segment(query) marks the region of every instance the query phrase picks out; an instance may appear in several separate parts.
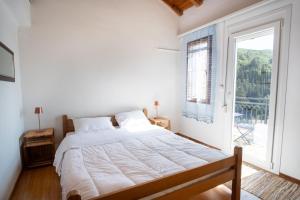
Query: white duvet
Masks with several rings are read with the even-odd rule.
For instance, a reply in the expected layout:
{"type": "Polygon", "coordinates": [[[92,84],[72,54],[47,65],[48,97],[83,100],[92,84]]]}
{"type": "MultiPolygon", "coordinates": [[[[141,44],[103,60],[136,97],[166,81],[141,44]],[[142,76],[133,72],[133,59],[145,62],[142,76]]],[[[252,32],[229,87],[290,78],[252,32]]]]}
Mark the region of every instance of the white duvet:
{"type": "Polygon", "coordinates": [[[145,131],[140,131],[131,133],[120,129],[97,132],[71,134],[64,139],[57,150],[55,157],[54,163],[57,173],[61,176],[62,196],[65,199],[68,192],[75,189],[79,191],[83,199],[89,199],[104,194],[167,175],[206,164],[226,157],[225,153],[201,145],[176,135],[170,131],[154,126],[145,131]]]}

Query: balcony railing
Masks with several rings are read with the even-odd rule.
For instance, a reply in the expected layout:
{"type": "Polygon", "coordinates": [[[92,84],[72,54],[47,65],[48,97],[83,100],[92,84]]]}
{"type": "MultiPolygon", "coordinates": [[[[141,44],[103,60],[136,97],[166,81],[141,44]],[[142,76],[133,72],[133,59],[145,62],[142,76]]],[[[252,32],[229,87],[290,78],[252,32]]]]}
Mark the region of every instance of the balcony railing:
{"type": "Polygon", "coordinates": [[[236,136],[233,142],[237,142],[242,145],[252,145],[254,141],[254,137],[253,132],[255,131],[257,123],[258,124],[265,124],[266,126],[269,116],[269,98],[236,97],[235,106],[235,118],[234,123],[235,121],[235,127],[238,134],[236,136]]]}
{"type": "Polygon", "coordinates": [[[236,97],[235,106],[236,120],[235,118],[236,123],[253,124],[262,123],[267,124],[267,122],[269,115],[269,98],[261,98],[241,97],[236,97]]]}

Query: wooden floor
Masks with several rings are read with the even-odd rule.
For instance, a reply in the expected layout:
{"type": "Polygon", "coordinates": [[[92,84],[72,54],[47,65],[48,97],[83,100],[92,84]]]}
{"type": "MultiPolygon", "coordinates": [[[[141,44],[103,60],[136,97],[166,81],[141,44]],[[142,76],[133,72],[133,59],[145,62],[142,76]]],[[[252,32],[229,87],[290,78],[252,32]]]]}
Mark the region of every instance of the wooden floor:
{"type": "Polygon", "coordinates": [[[49,166],[50,167],[44,167],[27,170],[23,170],[16,185],[11,197],[12,200],[61,200],[61,189],[59,179],[53,167],[49,166]]]}
{"type": "MultiPolygon", "coordinates": [[[[11,197],[12,200],[61,200],[61,189],[58,176],[57,176],[53,167],[49,166],[50,167],[45,167],[32,169],[23,171],[18,181],[11,197]]],[[[231,191],[224,186],[220,186],[216,188],[208,191],[192,199],[195,200],[229,200],[231,195],[231,191]]]]}

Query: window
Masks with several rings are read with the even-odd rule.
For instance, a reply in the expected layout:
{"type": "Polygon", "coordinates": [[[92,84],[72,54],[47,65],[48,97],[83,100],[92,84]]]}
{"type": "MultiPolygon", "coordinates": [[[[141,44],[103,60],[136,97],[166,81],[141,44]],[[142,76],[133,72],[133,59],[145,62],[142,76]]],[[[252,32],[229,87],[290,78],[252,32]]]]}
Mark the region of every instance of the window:
{"type": "Polygon", "coordinates": [[[218,64],[217,45],[216,41],[217,37],[216,25],[212,25],[185,35],[181,39],[181,43],[182,61],[181,59],[182,68],[186,71],[181,75],[185,76],[185,87],[184,85],[185,94],[183,100],[183,106],[182,115],[188,118],[196,119],[198,121],[209,123],[213,123],[215,111],[215,103],[217,79],[218,64]]]}
{"type": "Polygon", "coordinates": [[[210,104],[211,88],[211,83],[212,49],[212,35],[190,42],[187,45],[187,101],[192,102],[199,103],[210,104]]]}

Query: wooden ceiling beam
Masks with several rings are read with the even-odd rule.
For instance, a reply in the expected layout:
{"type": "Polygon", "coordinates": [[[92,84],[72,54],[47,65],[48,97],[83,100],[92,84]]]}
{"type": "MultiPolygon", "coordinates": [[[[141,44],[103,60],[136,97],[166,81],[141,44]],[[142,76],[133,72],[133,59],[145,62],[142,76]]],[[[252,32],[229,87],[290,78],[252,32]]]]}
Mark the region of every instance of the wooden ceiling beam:
{"type": "Polygon", "coordinates": [[[198,7],[202,5],[203,1],[204,0],[189,0],[194,6],[198,7]]]}
{"type": "Polygon", "coordinates": [[[166,4],[176,13],[180,16],[182,16],[184,11],[185,10],[186,10],[193,6],[199,7],[200,6],[203,4],[204,0],[161,0],[166,4]]]}
{"type": "Polygon", "coordinates": [[[179,8],[175,5],[171,3],[170,4],[168,0],[161,0],[168,5],[177,15],[182,16],[183,14],[183,10],[179,8]]]}

